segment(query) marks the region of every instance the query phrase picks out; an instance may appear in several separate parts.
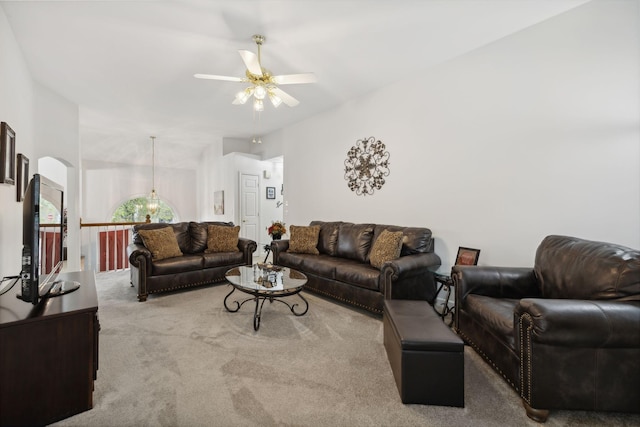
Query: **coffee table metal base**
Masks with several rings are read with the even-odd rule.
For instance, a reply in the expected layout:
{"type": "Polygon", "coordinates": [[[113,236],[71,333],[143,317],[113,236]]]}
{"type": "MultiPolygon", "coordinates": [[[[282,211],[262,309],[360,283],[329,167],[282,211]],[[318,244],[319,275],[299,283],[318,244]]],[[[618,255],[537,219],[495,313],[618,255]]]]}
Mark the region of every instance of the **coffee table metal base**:
{"type": "Polygon", "coordinates": [[[228,312],[237,312],[247,301],[255,301],[255,306],[253,324],[255,332],[259,329],[261,317],[262,309],[266,300],[269,300],[270,303],[277,301],[286,305],[295,316],[302,316],[308,312],[309,305],[305,298],[300,293],[300,289],[289,291],[280,292],[276,294],[270,293],[267,295],[258,290],[241,289],[232,285],[232,290],[227,295],[224,300],[224,305],[228,312]],[[252,297],[247,298],[240,302],[237,300],[231,302],[235,304],[235,308],[229,306],[227,302],[228,298],[233,294],[236,289],[238,289],[242,292],[252,295],[252,297]],[[304,311],[296,311],[296,308],[300,305],[297,303],[291,304],[279,298],[288,297],[286,296],[298,295],[304,303],[304,311]]]}

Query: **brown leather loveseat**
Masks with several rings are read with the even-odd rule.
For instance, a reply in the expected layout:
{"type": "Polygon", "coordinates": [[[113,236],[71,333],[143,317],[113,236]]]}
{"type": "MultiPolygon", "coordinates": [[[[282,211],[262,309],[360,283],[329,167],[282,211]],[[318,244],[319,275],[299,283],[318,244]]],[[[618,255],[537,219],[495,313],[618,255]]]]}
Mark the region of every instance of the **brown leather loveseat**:
{"type": "Polygon", "coordinates": [[[237,250],[208,253],[209,226],[233,227],[233,223],[227,222],[181,222],[172,224],[153,223],[133,226],[133,242],[126,248],[130,264],[131,284],[137,288],[139,301],[146,301],[148,294],[207,284],[225,280],[225,272],[229,269],[244,265],[251,265],[253,254],[257,247],[256,241],[243,238],[237,238],[237,250]],[[178,256],[172,256],[162,259],[154,259],[150,250],[146,247],[140,234],[140,230],[157,230],[171,226],[179,247],[178,256]]]}
{"type": "Polygon", "coordinates": [[[275,264],[293,268],[302,272],[309,278],[305,289],[378,314],[382,313],[385,296],[389,299],[408,299],[434,301],[436,289],[432,273],[441,265],[441,260],[434,252],[434,245],[431,231],[426,228],[371,224],[355,224],[347,222],[333,222],[311,221],[310,226],[320,226],[317,248],[318,254],[294,253],[288,252],[290,240],[276,240],[272,242],[273,260],[275,264]],[[399,258],[384,263],[380,268],[373,267],[370,262],[371,248],[384,230],[403,233],[402,247],[399,258]]]}
{"type": "Polygon", "coordinates": [[[547,236],[537,248],[534,268],[455,266],[452,273],[456,294],[456,331],[469,344],[521,395],[528,417],[543,423],[552,409],[628,412],[640,412],[640,251],[617,245],[563,236],[547,236]]]}

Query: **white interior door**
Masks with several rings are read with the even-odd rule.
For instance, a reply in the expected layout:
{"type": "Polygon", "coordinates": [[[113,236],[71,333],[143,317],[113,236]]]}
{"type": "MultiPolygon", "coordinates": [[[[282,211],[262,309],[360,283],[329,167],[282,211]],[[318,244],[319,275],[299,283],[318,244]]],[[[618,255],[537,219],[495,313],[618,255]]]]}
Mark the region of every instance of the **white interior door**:
{"type": "Polygon", "coordinates": [[[259,176],[250,174],[240,173],[240,227],[240,236],[246,238],[259,242],[259,176]]]}

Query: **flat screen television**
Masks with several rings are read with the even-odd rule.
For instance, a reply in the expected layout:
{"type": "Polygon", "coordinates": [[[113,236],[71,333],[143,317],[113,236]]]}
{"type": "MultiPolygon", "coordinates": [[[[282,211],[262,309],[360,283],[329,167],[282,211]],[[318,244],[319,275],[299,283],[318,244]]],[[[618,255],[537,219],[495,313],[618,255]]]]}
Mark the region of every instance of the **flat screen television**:
{"type": "Polygon", "coordinates": [[[23,241],[21,279],[21,292],[17,297],[24,301],[29,302],[35,305],[44,297],[55,296],[70,292],[80,286],[75,282],[61,282],[56,279],[63,266],[64,206],[64,194],[63,187],[39,174],[34,174],[28,185],[25,194],[23,208],[23,241]]]}

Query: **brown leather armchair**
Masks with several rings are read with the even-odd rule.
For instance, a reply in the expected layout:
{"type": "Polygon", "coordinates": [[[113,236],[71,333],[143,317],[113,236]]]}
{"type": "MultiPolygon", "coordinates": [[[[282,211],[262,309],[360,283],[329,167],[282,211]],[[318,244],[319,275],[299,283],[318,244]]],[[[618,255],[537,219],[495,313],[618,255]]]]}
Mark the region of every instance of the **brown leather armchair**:
{"type": "Polygon", "coordinates": [[[528,416],[539,422],[545,422],[550,409],[590,410],[597,411],[640,412],[640,251],[617,245],[563,236],[547,236],[537,249],[534,268],[467,266],[453,266],[453,278],[456,294],[456,331],[470,345],[520,394],[528,416]]]}

